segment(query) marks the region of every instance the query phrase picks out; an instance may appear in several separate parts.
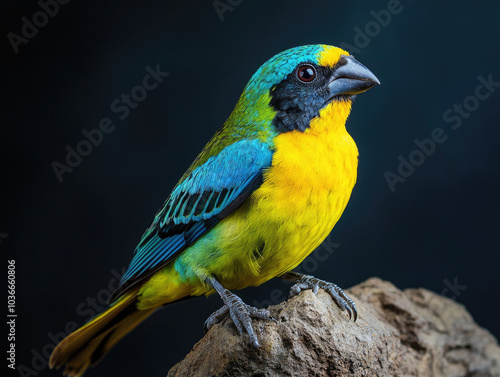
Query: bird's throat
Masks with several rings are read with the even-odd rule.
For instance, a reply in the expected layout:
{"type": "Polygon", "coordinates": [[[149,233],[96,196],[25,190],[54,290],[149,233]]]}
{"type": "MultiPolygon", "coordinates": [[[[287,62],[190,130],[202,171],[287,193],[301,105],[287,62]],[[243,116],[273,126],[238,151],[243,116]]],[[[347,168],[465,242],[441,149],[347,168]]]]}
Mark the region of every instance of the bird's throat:
{"type": "Polygon", "coordinates": [[[328,137],[328,135],[336,137],[340,134],[346,133],[346,122],[351,110],[352,105],[352,101],[347,99],[348,100],[334,100],[319,111],[319,115],[311,120],[309,128],[305,131],[306,133],[315,134],[319,136],[328,137]]]}

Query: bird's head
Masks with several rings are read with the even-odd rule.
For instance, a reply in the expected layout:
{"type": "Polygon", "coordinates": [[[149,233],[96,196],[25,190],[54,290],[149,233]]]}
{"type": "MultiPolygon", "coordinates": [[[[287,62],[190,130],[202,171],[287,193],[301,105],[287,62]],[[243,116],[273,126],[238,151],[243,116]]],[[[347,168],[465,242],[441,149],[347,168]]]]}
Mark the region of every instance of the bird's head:
{"type": "Polygon", "coordinates": [[[228,122],[241,126],[256,125],[262,128],[271,128],[273,132],[306,131],[314,118],[320,117],[326,112],[339,118],[338,121],[344,124],[349,114],[352,101],[355,95],[371,88],[380,82],[373,73],[343,50],[336,47],[325,45],[309,45],[289,49],[274,56],[261,66],[247,84],[228,122]]]}

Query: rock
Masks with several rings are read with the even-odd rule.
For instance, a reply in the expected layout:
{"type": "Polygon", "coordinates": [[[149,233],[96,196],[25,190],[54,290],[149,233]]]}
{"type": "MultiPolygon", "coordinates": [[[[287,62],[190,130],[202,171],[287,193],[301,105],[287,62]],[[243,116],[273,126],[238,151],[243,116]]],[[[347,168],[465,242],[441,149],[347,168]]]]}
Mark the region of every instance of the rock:
{"type": "Polygon", "coordinates": [[[407,377],[411,376],[456,377],[460,376],[481,377],[500,376],[500,348],[495,338],[488,332],[477,325],[462,305],[424,289],[409,289],[402,292],[390,283],[376,278],[372,278],[348,290],[348,294],[356,303],[359,315],[357,322],[350,321],[339,309],[327,293],[322,290],[316,296],[309,289],[299,295],[269,309],[278,322],[254,320],[254,328],[261,344],[260,350],[250,345],[248,336],[240,336],[231,321],[227,319],[216,325],[197,343],[189,354],[169,371],[168,377],[248,376],[255,377],[280,376],[390,376],[407,377]]]}

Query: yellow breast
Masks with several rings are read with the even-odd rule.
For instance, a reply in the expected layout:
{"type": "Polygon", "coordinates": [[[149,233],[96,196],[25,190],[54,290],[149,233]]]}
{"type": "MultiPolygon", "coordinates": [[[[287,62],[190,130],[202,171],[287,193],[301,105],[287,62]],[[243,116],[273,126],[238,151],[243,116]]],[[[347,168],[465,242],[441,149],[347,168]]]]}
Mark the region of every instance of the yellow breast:
{"type": "Polygon", "coordinates": [[[305,222],[303,218],[304,212],[320,212],[325,211],[334,216],[345,208],[356,180],[358,151],[354,141],[345,129],[345,121],[350,108],[350,103],[333,103],[323,110],[318,118],[313,119],[311,127],[304,132],[294,131],[281,134],[275,138],[276,151],[273,158],[273,165],[265,175],[264,184],[254,195],[258,201],[264,200],[265,204],[275,207],[269,215],[284,216],[301,225],[305,222]],[[323,199],[327,202],[316,202],[323,199]]]}
{"type": "Polygon", "coordinates": [[[326,238],[346,207],[356,180],[358,150],[353,140],[346,130],[345,125],[351,106],[350,102],[334,102],[321,111],[319,116],[312,121],[309,129],[304,132],[294,131],[281,134],[275,138],[275,150],[272,167],[265,172],[263,184],[241,208],[227,218],[221,226],[220,246],[226,250],[231,250],[225,259],[229,264],[218,274],[229,288],[238,289],[251,285],[258,285],[274,277],[294,268],[326,238]],[[235,263],[240,266],[235,269],[235,263]]]}

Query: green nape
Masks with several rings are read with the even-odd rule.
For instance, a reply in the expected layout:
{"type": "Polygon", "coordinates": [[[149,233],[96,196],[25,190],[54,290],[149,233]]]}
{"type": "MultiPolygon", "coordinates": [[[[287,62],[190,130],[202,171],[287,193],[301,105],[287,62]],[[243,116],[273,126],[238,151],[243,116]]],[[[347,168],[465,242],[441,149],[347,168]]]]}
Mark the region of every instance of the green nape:
{"type": "Polygon", "coordinates": [[[256,139],[272,146],[274,137],[278,134],[272,124],[276,112],[269,105],[271,97],[268,91],[260,95],[250,92],[247,88],[240,97],[233,111],[222,127],[221,127],[207,144],[179,181],[178,184],[190,175],[194,169],[204,164],[210,157],[218,155],[223,149],[235,142],[245,139],[256,139]]]}

